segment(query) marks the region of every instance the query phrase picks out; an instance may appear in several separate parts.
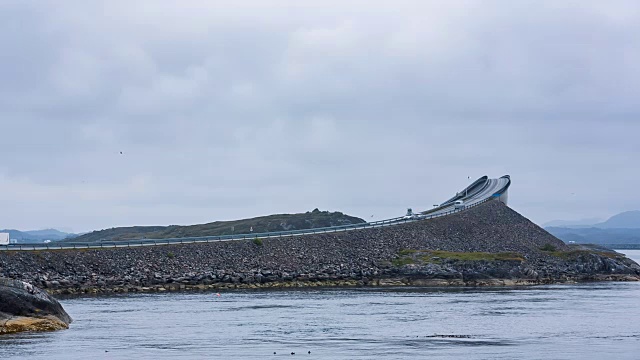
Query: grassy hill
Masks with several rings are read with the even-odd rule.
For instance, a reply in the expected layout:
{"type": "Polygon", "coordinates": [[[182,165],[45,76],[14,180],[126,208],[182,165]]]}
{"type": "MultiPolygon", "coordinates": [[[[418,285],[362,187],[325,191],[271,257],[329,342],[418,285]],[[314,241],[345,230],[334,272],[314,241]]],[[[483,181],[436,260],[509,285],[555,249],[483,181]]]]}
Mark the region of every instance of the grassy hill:
{"type": "Polygon", "coordinates": [[[363,219],[346,215],[340,212],[329,212],[316,209],[310,212],[295,214],[279,214],[240,220],[228,221],[220,221],[204,224],[184,226],[173,225],[169,226],[141,226],[113,228],[91,232],[65,241],[82,242],[119,241],[132,239],[149,238],[157,239],[183,237],[211,236],[235,234],[250,233],[252,228],[254,233],[270,232],[319,228],[323,227],[364,223],[363,219]]]}

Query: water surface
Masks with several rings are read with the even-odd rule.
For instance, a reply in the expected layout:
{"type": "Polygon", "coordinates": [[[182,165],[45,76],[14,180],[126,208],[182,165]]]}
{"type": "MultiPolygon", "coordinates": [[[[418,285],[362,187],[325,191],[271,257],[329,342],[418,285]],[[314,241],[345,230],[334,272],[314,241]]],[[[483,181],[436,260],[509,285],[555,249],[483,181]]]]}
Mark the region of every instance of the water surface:
{"type": "MultiPolygon", "coordinates": [[[[591,283],[589,284],[541,286],[512,289],[499,288],[481,289],[366,288],[350,289],[314,289],[286,291],[233,291],[220,293],[181,293],[130,295],[62,299],[63,305],[75,320],[69,330],[50,333],[19,334],[0,338],[0,359],[194,359],[217,358],[257,359],[289,357],[291,352],[308,359],[404,359],[419,358],[442,359],[460,358],[477,359],[602,359],[640,359],[640,283],[591,283]]],[[[627,255],[640,261],[640,250],[623,250],[627,255]]]]}

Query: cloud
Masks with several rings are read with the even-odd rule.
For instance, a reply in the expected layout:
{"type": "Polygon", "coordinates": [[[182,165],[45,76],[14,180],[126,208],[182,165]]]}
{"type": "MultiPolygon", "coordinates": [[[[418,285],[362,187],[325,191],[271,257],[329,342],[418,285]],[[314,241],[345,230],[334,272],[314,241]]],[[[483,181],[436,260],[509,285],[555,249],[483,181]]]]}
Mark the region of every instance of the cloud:
{"type": "Polygon", "coordinates": [[[638,206],[633,190],[639,173],[631,166],[640,151],[637,139],[640,44],[634,37],[640,30],[640,7],[632,0],[603,5],[599,2],[397,1],[392,3],[348,2],[245,1],[231,6],[228,2],[44,2],[34,5],[9,0],[0,5],[0,132],[4,146],[0,153],[1,194],[0,227],[32,228],[63,226],[81,231],[120,225],[190,223],[320,208],[380,218],[398,215],[407,207],[428,208],[466,185],[468,177],[512,175],[514,183],[510,200],[514,208],[540,223],[557,218],[602,217],[638,206]]]}

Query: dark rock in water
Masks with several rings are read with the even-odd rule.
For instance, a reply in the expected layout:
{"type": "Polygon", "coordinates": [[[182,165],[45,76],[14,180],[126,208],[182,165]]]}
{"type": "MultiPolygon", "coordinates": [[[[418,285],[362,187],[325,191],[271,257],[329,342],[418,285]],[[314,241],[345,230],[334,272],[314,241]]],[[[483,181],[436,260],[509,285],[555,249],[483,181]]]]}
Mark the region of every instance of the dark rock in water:
{"type": "Polygon", "coordinates": [[[67,314],[58,301],[40,289],[28,283],[16,280],[0,278],[0,334],[4,334],[27,331],[48,331],[66,329],[72,321],[71,317],[67,314]]]}

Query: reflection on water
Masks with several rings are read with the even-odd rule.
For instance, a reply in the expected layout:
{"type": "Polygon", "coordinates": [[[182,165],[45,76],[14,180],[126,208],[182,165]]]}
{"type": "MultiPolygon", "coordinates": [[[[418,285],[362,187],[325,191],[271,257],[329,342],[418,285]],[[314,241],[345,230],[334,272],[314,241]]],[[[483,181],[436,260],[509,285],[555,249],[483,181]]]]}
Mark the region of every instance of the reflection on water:
{"type": "MultiPolygon", "coordinates": [[[[640,311],[639,307],[640,283],[595,283],[589,284],[544,286],[513,289],[383,288],[292,290],[270,291],[235,291],[223,293],[219,298],[212,293],[155,294],[63,299],[62,303],[75,320],[69,330],[51,333],[23,334],[0,337],[0,359],[118,359],[125,358],[146,359],[169,358],[198,359],[213,358],[262,359],[269,357],[290,356],[291,351],[310,359],[407,359],[412,358],[533,359],[549,358],[558,359],[640,359],[640,311]]],[[[632,258],[640,259],[640,251],[624,251],[632,258]]]]}

